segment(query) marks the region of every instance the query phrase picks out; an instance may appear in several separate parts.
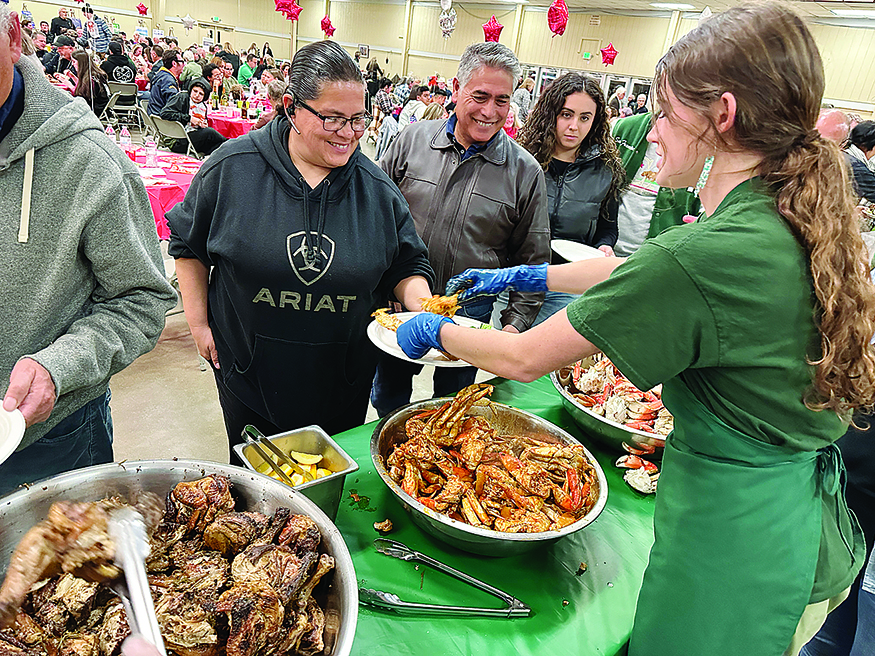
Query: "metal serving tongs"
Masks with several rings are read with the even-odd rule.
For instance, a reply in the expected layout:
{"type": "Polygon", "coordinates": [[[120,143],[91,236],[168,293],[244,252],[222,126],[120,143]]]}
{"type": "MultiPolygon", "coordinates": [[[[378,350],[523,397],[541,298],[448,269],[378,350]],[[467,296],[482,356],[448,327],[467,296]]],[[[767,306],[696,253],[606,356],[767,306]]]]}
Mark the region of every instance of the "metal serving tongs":
{"type": "Polygon", "coordinates": [[[124,577],[109,583],[109,587],[121,598],[132,633],[141,635],[145,640],[156,646],[161,654],[166,654],[164,643],[156,616],[145,567],[145,559],[149,553],[150,549],[146,533],[146,527],[142,515],[134,509],[128,506],[111,511],[108,526],[109,533],[115,544],[115,564],[123,569],[124,577]]]}
{"type": "Polygon", "coordinates": [[[389,610],[450,615],[484,616],[493,617],[528,617],[532,610],[525,604],[511,595],[412,549],[402,543],[384,538],[378,538],[373,541],[375,548],[381,553],[406,561],[415,561],[429,566],[456,578],[472,586],[495,596],[507,604],[506,608],[498,609],[414,603],[402,601],[396,594],[370,589],[359,588],[360,603],[389,610]]]}
{"type": "Polygon", "coordinates": [[[265,450],[265,448],[295,472],[303,476],[306,482],[313,481],[314,477],[269,440],[264,434],[253,425],[246,425],[241,434],[245,442],[253,447],[263,459],[284,482],[293,487],[295,486],[291,479],[265,450]]]}

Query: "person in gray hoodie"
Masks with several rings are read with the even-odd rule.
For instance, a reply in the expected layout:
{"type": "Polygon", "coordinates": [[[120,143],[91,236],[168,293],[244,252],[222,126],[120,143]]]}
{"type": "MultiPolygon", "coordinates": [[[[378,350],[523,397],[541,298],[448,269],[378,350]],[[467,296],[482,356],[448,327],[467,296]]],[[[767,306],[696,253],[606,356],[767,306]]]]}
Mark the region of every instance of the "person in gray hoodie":
{"type": "Polygon", "coordinates": [[[148,198],[135,166],[103,133],[102,127],[85,102],[52,87],[34,60],[21,56],[21,29],[16,15],[0,2],[0,199],[0,255],[5,273],[0,289],[4,320],[0,325],[0,389],[4,411],[20,410],[28,426],[18,450],[0,466],[0,495],[26,483],[67,470],[113,460],[108,380],[114,374],[154,347],[164,325],[165,312],[176,304],[176,295],[166,279],[148,198]]]}

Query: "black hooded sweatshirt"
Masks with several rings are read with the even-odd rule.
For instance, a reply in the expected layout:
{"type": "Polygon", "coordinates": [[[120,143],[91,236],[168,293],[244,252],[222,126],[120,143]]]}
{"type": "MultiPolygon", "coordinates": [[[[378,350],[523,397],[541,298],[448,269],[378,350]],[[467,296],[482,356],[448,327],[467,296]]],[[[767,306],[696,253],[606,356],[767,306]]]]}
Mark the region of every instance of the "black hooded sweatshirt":
{"type": "Polygon", "coordinates": [[[208,315],[221,366],[218,374],[228,388],[248,407],[286,430],[317,423],[331,434],[362,424],[376,363],[376,351],[365,333],[372,311],[386,304],[395,286],[403,279],[419,274],[434,284],[425,246],[416,232],[406,201],[391,180],[357,148],[346,165],[335,169],[312,191],[291,161],[287,147],[290,127],[287,120],[274,120],[267,127],[227,142],[201,167],[183,201],[166,214],[171,229],[170,254],[176,258],[196,258],[213,270],[209,282],[208,315]]]}

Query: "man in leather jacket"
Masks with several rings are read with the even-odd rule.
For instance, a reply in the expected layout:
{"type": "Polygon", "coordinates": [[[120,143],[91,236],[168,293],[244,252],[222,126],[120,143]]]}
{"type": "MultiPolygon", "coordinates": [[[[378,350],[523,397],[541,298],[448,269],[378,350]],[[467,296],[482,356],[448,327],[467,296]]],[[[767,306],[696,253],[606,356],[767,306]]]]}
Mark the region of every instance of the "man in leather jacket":
{"type": "MultiPolygon", "coordinates": [[[[418,232],[428,248],[429,258],[437,279],[434,291],[442,294],[448,279],[470,267],[495,268],[548,262],[550,236],[544,175],[535,159],[502,131],[508,113],[511,95],[522,72],[515,54],[504,45],[490,42],[470,44],[463,54],[453,86],[454,115],[445,121],[418,121],[399,134],[379,164],[400,189],[409,204],[418,232]]],[[[422,367],[387,356],[380,361],[370,400],[381,416],[410,401],[412,378],[422,367]]],[[[501,315],[503,330],[518,332],[528,329],[537,316],[544,294],[511,293],[508,307],[501,315]]],[[[435,396],[452,394],[475,381],[476,368],[436,368],[434,378],[435,396]]],[[[488,323],[492,308],[492,298],[463,308],[460,313],[488,323]]]]}

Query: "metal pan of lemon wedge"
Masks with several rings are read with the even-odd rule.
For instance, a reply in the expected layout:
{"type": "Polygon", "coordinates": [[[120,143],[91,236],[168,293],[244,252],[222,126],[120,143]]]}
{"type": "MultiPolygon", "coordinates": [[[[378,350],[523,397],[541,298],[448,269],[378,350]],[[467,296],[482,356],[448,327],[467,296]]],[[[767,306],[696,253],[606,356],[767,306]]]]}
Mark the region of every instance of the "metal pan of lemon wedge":
{"type": "Polygon", "coordinates": [[[247,427],[247,443],[234,446],[233,450],[246,468],[274,478],[292,487],[317,504],[333,521],[336,517],[346,476],[358,470],[358,465],[321,427],[314,425],[270,436],[262,436],[256,427],[247,427]]]}

